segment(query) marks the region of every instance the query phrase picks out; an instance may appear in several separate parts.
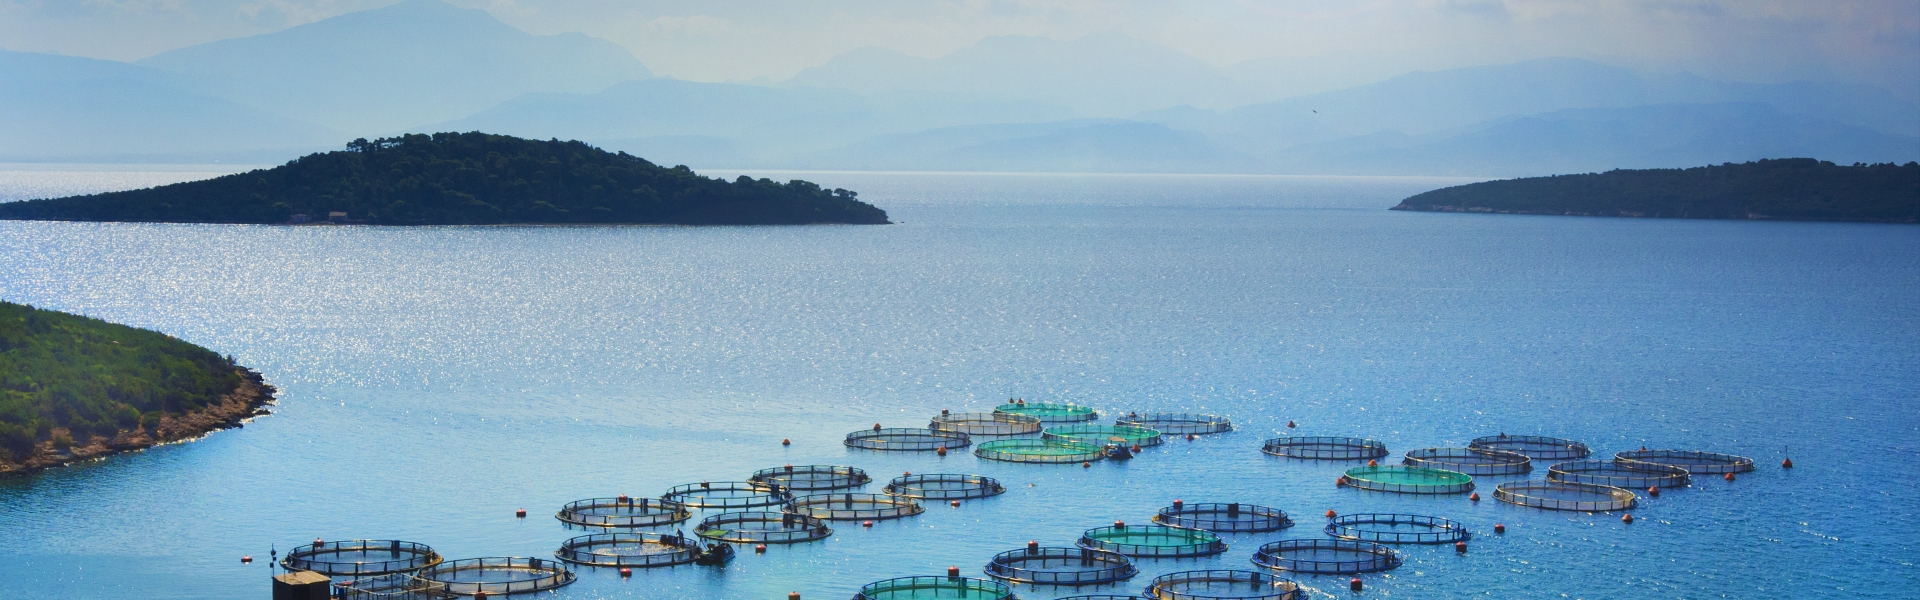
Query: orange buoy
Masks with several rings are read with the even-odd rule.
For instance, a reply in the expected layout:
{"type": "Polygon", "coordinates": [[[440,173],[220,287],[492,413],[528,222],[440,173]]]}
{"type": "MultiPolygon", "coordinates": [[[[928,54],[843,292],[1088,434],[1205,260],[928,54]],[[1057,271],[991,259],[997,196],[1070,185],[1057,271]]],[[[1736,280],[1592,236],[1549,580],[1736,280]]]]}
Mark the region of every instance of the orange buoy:
{"type": "Polygon", "coordinates": [[[526,510],[524,508],[516,509],[516,518],[525,518],[527,514],[526,510]]]}
{"type": "Polygon", "coordinates": [[[941,414],[944,415],[949,415],[950,413],[948,409],[942,409],[941,414]]]}
{"type": "Polygon", "coordinates": [[[1180,512],[1183,507],[1183,501],[1180,499],[1176,499],[1172,501],[1172,506],[1175,512],[1180,512]]]}
{"type": "Polygon", "coordinates": [[[1137,454],[1142,451],[1142,447],[1136,443],[1130,448],[1131,452],[1137,454]]]}
{"type": "Polygon", "coordinates": [[[1116,520],[1114,523],[1114,528],[1123,530],[1126,528],[1126,524],[1120,520],[1116,520]]]}
{"type": "Polygon", "coordinates": [[[618,571],[622,577],[629,577],[633,574],[630,568],[623,567],[618,571]]]}
{"type": "Polygon", "coordinates": [[[1456,552],[1461,553],[1467,552],[1467,545],[1464,541],[1460,541],[1455,543],[1455,548],[1456,552]]]}
{"type": "Polygon", "coordinates": [[[1336,512],[1330,508],[1325,514],[1326,518],[1331,519],[1336,518],[1336,512]]]}
{"type": "Polygon", "coordinates": [[[788,600],[801,600],[801,595],[797,592],[791,592],[788,596],[788,600]]]}
{"type": "Polygon", "coordinates": [[[943,457],[948,455],[948,450],[946,446],[942,445],[936,448],[936,454],[943,457]]]}
{"type": "Polygon", "coordinates": [[[1027,544],[1027,549],[1031,552],[1037,552],[1039,548],[1039,543],[1034,540],[1030,540],[1027,544]]]}
{"type": "Polygon", "coordinates": [[[1363,584],[1362,580],[1356,577],[1351,579],[1349,583],[1351,591],[1358,592],[1362,591],[1363,588],[1363,584]]]}
{"type": "Polygon", "coordinates": [[[1288,429],[1289,428],[1295,428],[1296,426],[1295,422],[1290,420],[1287,424],[1288,429]]]}
{"type": "Polygon", "coordinates": [[[249,555],[244,555],[241,559],[242,564],[250,564],[252,561],[252,557],[249,555]]]}
{"type": "Polygon", "coordinates": [[[1367,467],[1378,467],[1378,463],[1377,460],[1373,460],[1369,459],[1367,467]]]}
{"type": "Polygon", "coordinates": [[[1090,462],[1084,462],[1084,460],[1082,464],[1083,468],[1090,468],[1090,462]]]}
{"type": "Polygon", "coordinates": [[[1649,496],[1654,497],[1659,497],[1660,493],[1660,489],[1656,486],[1651,486],[1648,490],[1649,496]]]}
{"type": "Polygon", "coordinates": [[[882,427],[880,423],[875,423],[872,429],[875,431],[879,431],[883,428],[882,427]]]}
{"type": "Polygon", "coordinates": [[[1473,502],[1477,502],[1481,499],[1477,491],[1470,494],[1469,500],[1473,502]]]}
{"type": "Polygon", "coordinates": [[[867,520],[862,522],[862,526],[866,528],[871,528],[873,525],[873,521],[867,520]]]}
{"type": "Polygon", "coordinates": [[[947,572],[949,577],[959,577],[959,570],[957,566],[948,566],[947,572]]]}
{"type": "Polygon", "coordinates": [[[767,548],[766,544],[759,544],[755,546],[755,552],[758,553],[763,554],[766,552],[767,548]]]}
{"type": "Polygon", "coordinates": [[[782,442],[780,443],[784,446],[790,446],[791,442],[790,438],[783,438],[782,442]]]}
{"type": "Polygon", "coordinates": [[[959,500],[953,500],[950,502],[950,506],[958,508],[961,504],[959,500]]]}
{"type": "Polygon", "coordinates": [[[1336,478],[1336,487],[1340,487],[1344,485],[1346,477],[1343,475],[1336,478]]]}
{"type": "Polygon", "coordinates": [[[477,600],[485,600],[489,595],[485,590],[476,591],[472,597],[477,600]]]}
{"type": "Polygon", "coordinates": [[[909,471],[905,471],[904,473],[903,471],[903,475],[907,476],[911,476],[913,474],[909,471]]]}
{"type": "Polygon", "coordinates": [[[1733,472],[1729,472],[1724,475],[1723,480],[1730,482],[1735,481],[1735,476],[1733,472]]]}
{"type": "Polygon", "coordinates": [[[1505,528],[1504,524],[1496,523],[1494,530],[1496,534],[1504,534],[1506,528],[1505,528]]]}
{"type": "Polygon", "coordinates": [[[1634,519],[1630,513],[1622,514],[1622,522],[1629,524],[1633,523],[1634,519]]]}
{"type": "Polygon", "coordinates": [[[316,538],[313,542],[313,544],[316,548],[323,547],[325,542],[320,538],[316,538]]]}
{"type": "Polygon", "coordinates": [[[1193,441],[1193,440],[1197,439],[1195,434],[1190,434],[1186,435],[1185,439],[1189,441],[1193,441]]]}
{"type": "Polygon", "coordinates": [[[1790,458],[1788,458],[1783,460],[1781,464],[1782,468],[1787,469],[1793,469],[1793,463],[1790,458]]]}

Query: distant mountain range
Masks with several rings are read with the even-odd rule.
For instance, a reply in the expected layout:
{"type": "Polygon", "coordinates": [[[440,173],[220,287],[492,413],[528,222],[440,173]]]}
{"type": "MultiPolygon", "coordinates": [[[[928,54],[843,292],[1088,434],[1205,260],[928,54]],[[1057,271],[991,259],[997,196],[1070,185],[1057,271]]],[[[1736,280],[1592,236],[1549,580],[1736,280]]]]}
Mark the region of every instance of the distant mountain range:
{"type": "Polygon", "coordinates": [[[1270,79],[1313,69],[1265,59],[1219,68],[1171,49],[1112,33],[1065,41],[1019,36],[993,37],[945,56],[924,59],[873,48],[851,51],[784,81],[757,85],[662,80],[616,44],[578,34],[534,35],[506,26],[484,11],[457,8],[437,0],[410,0],[275,32],[174,50],[132,64],[0,51],[0,109],[13,118],[0,119],[0,161],[277,161],[365,137],[397,133],[476,130],[534,138],[578,139],[667,163],[720,168],[1516,175],[1683,166],[1802,155],[1845,163],[1920,161],[1920,107],[1879,88],[1823,82],[1768,84],[1720,82],[1689,75],[1651,75],[1583,60],[1559,58],[1399,75],[1369,84],[1287,98],[1263,96],[1296,87],[1270,79]]]}

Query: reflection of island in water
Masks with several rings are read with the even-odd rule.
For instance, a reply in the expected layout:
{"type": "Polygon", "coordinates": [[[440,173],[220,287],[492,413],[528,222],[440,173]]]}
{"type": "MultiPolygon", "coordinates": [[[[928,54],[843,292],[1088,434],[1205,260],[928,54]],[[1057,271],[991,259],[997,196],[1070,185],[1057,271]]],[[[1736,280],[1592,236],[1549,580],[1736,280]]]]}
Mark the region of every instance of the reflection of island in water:
{"type": "Polygon", "coordinates": [[[1812,159],[1780,159],[1684,169],[1617,170],[1596,174],[1565,175],[1482,182],[1436,190],[1409,197],[1391,210],[1673,218],[1841,221],[1912,223],[1920,220],[1920,163],[1841,166],[1812,159]]]}
{"type": "Polygon", "coordinates": [[[197,437],[214,430],[238,426],[246,419],[263,413],[275,390],[257,373],[234,364],[231,358],[158,332],[0,301],[0,475],[26,473],[71,462],[197,437]]]}
{"type": "Polygon", "coordinates": [[[666,168],[624,153],[610,153],[577,141],[540,141],[474,132],[407,135],[373,141],[355,140],[346,150],[308,155],[279,167],[147,189],[0,204],[0,219],[259,224],[348,223],[386,225],[594,224],[657,224],[724,225],[839,223],[888,224],[886,212],[856,199],[856,193],[797,180],[785,183],[741,177],[731,182],[697,175],[685,166],[666,168]]]}

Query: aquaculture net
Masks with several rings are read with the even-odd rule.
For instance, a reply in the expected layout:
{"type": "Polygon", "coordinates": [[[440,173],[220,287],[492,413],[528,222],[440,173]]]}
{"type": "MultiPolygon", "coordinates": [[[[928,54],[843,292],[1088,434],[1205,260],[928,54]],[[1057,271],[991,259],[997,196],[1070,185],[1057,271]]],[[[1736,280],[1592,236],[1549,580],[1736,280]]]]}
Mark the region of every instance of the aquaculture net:
{"type": "Polygon", "coordinates": [[[1636,463],[1650,463],[1681,468],[1692,474],[1717,474],[1746,472],[1754,470],[1753,460],[1746,457],[1712,452],[1685,450],[1636,450],[1616,453],[1616,461],[1630,466],[1636,463]]]}
{"type": "Polygon", "coordinates": [[[620,532],[583,535],[566,540],[556,552],[556,557],[567,562],[596,566],[619,567],[657,567],[691,563],[699,556],[701,549],[697,538],[688,538],[675,534],[637,533],[620,532]]]}
{"type": "Polygon", "coordinates": [[[1339,516],[1329,521],[1323,531],[1328,535],[1336,538],[1377,543],[1404,544],[1435,544],[1459,542],[1471,539],[1471,533],[1463,524],[1440,517],[1406,514],[1378,513],[1358,513],[1339,516]]]}
{"type": "Polygon", "coordinates": [[[558,520],[575,525],[594,527],[648,527],[664,525],[685,521],[691,517],[691,513],[685,506],[657,499],[622,496],[610,498],[595,498],[570,502],[555,515],[558,520]]]}
{"type": "Polygon", "coordinates": [[[883,488],[884,493],[897,496],[933,500],[949,500],[983,498],[1004,493],[1007,489],[996,479],[979,475],[957,474],[921,474],[896,477],[883,488]]]}
{"type": "Polygon", "coordinates": [[[1209,414],[1187,413],[1131,413],[1116,420],[1117,425],[1149,428],[1165,434],[1175,435],[1220,433],[1232,430],[1231,420],[1223,416],[1209,414]]]}
{"type": "Polygon", "coordinates": [[[1531,471],[1531,459],[1523,454],[1498,450],[1465,448],[1426,448],[1405,452],[1403,463],[1408,466],[1445,470],[1474,475],[1509,475],[1524,474],[1531,471]]]}
{"type": "Polygon", "coordinates": [[[863,469],[847,466],[819,465],[808,465],[800,466],[786,465],[784,466],[758,470],[751,475],[748,481],[777,485],[785,489],[806,491],[839,489],[863,486],[873,480],[863,469]]]}
{"type": "Polygon", "coordinates": [[[1687,486],[1690,482],[1690,475],[1686,469],[1664,464],[1636,461],[1585,460],[1560,463],[1550,466],[1547,479],[1554,481],[1603,485],[1632,489],[1646,489],[1651,487],[1676,488],[1687,486]]]}
{"type": "Polygon", "coordinates": [[[281,565],[287,569],[311,571],[334,577],[365,577],[412,571],[432,566],[441,562],[443,558],[431,548],[423,544],[398,540],[346,540],[342,541],[319,541],[293,548],[282,560],[281,565]]]}
{"type": "Polygon", "coordinates": [[[1117,525],[1086,530],[1078,542],[1079,547],[1116,553],[1138,558],[1178,558],[1206,556],[1224,552],[1228,546],[1217,536],[1209,531],[1156,525],[1117,525]]]}
{"type": "Polygon", "coordinates": [[[994,556],[984,570],[990,577],[1018,583],[1071,586],[1099,584],[1124,580],[1135,576],[1138,571],[1125,556],[1115,553],[1076,547],[1068,548],[1034,546],[1024,549],[1003,552],[994,556]]]}
{"type": "Polygon", "coordinates": [[[1232,503],[1211,503],[1189,504],[1177,502],[1172,506],[1161,508],[1154,518],[1155,522],[1164,525],[1217,532],[1236,532],[1240,533],[1273,531],[1290,527],[1295,524],[1284,512],[1278,509],[1259,505],[1232,503]]]}
{"type": "Polygon", "coordinates": [[[1305,597],[1293,581],[1267,573],[1233,570],[1192,570],[1165,574],[1155,578],[1143,592],[1147,598],[1155,600],[1300,600],[1305,597]]]}
{"type": "Polygon", "coordinates": [[[1038,418],[1043,424],[1052,423],[1068,423],[1094,420],[1099,417],[1098,413],[1091,407],[1062,403],[1027,403],[1023,401],[1018,401],[1001,405],[995,408],[996,413],[1028,416],[1038,418]]]}
{"type": "Polygon", "coordinates": [[[849,447],[872,450],[893,451],[936,451],[941,449],[956,450],[972,445],[970,436],[965,433],[914,428],[885,428],[881,429],[856,431],[847,434],[843,444],[849,447]]]}
{"type": "Polygon", "coordinates": [[[1521,454],[1536,460],[1568,460],[1585,458],[1591,454],[1590,448],[1582,442],[1566,439],[1542,436],[1526,435],[1509,435],[1503,434],[1475,438],[1469,444],[1469,448],[1504,451],[1521,454]]]}
{"type": "Polygon", "coordinates": [[[518,557],[490,557],[447,561],[420,571],[416,575],[419,579],[443,586],[448,593],[469,596],[481,591],[492,595],[522,593],[553,589],[573,583],[576,576],[558,560],[518,557]]]}
{"type": "Polygon", "coordinates": [[[933,418],[929,425],[929,429],[962,433],[970,435],[1004,436],[1023,435],[1037,433],[1042,429],[1041,420],[1035,417],[1013,414],[989,413],[944,413],[933,418]]]}
{"type": "Polygon", "coordinates": [[[1291,436],[1271,439],[1264,443],[1262,451],[1271,455],[1293,458],[1331,460],[1362,460],[1375,459],[1387,456],[1389,452],[1384,443],[1369,439],[1349,437],[1319,436],[1291,436]]]}
{"type": "Polygon", "coordinates": [[[1611,486],[1547,481],[1506,482],[1496,487],[1495,498],[1504,502],[1543,509],[1597,512],[1630,509],[1636,505],[1636,497],[1631,491],[1611,486]]]}
{"type": "Polygon", "coordinates": [[[1011,439],[985,442],[975,448],[975,456],[985,459],[1010,462],[1035,463],[1071,463],[1097,461],[1106,457],[1101,447],[1080,442],[1034,439],[1011,439]]]}
{"type": "Polygon", "coordinates": [[[714,509],[740,509],[783,505],[792,499],[791,494],[783,489],[757,482],[703,482],[675,486],[660,498],[667,502],[680,504],[691,508],[714,509]]]}
{"type": "Polygon", "coordinates": [[[1396,568],[1402,564],[1402,558],[1389,547],[1369,542],[1340,539],[1293,539],[1268,543],[1259,548],[1252,560],[1257,565],[1273,569],[1304,573],[1345,574],[1381,571],[1396,568]]]}
{"type": "Polygon", "coordinates": [[[1411,494],[1441,494],[1466,493],[1474,489],[1472,477],[1465,474],[1446,470],[1399,466],[1379,466],[1375,467],[1360,467],[1347,470],[1340,481],[1346,485],[1360,489],[1411,494]]]}
{"type": "Polygon", "coordinates": [[[911,498],[887,495],[854,493],[828,493],[803,496],[796,498],[786,506],[784,511],[827,520],[880,520],[901,518],[921,514],[925,509],[911,498]]]}
{"type": "Polygon", "coordinates": [[[832,530],[823,520],[807,516],[781,512],[759,511],[720,513],[702,520],[695,528],[696,535],[703,538],[734,543],[762,543],[785,544],[820,540],[831,536],[832,530]]]}
{"type": "Polygon", "coordinates": [[[1073,441],[1097,445],[1116,444],[1123,446],[1154,446],[1163,443],[1161,432],[1148,428],[1119,425],[1113,426],[1090,424],[1048,426],[1043,432],[1043,439],[1073,441]]]}
{"type": "Polygon", "coordinates": [[[972,600],[1010,600],[1015,598],[1012,588],[1006,584],[994,580],[953,576],[919,576],[889,579],[875,582],[865,585],[853,596],[854,600],[907,600],[964,598],[972,600]]]}

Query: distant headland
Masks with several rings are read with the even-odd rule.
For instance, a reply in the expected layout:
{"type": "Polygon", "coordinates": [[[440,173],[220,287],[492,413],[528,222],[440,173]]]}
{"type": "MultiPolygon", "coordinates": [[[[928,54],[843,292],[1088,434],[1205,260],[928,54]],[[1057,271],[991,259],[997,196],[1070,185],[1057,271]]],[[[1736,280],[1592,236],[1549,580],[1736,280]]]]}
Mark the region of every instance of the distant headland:
{"type": "Polygon", "coordinates": [[[0,476],[28,473],[54,466],[197,437],[215,430],[241,426],[244,420],[265,413],[275,391],[258,373],[237,365],[231,358],[161,333],[0,300],[0,476]]]}
{"type": "Polygon", "coordinates": [[[1407,198],[1391,210],[1669,218],[1832,221],[1920,223],[1920,163],[1843,166],[1813,159],[1795,158],[1680,169],[1617,170],[1594,174],[1563,175],[1483,182],[1435,190],[1407,198]]]}
{"type": "Polygon", "coordinates": [[[700,176],[684,166],[666,168],[629,154],[607,152],[578,141],[536,140],[472,132],[421,134],[350,142],[346,150],[312,154],[278,167],[147,189],[0,204],[0,220],[35,220],[255,224],[347,223],[382,225],[617,224],[745,225],[802,224],[889,224],[884,210],[855,199],[857,193],[797,180],[784,183],[744,177],[731,181],[700,176]]]}

